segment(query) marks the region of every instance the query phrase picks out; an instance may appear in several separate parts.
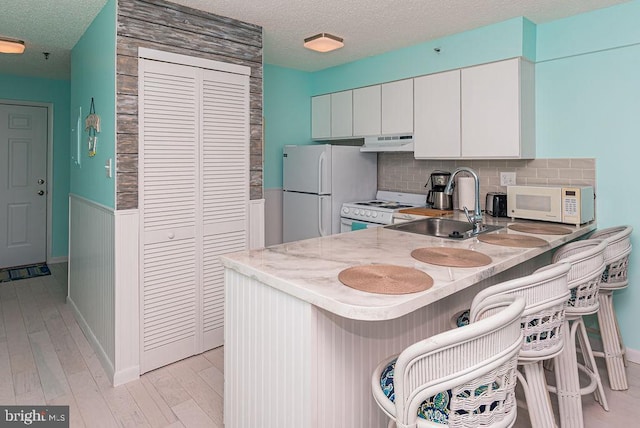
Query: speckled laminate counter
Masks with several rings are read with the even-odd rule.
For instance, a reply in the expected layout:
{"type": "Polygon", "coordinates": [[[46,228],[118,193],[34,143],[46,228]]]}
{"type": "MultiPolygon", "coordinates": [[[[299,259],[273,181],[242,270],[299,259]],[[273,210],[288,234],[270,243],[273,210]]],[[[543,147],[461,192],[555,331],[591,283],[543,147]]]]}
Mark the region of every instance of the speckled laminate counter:
{"type": "MultiPolygon", "coordinates": [[[[548,246],[537,248],[512,248],[483,243],[474,238],[461,241],[437,238],[393,230],[381,227],[283,244],[262,249],[225,255],[221,259],[224,266],[304,301],[342,317],[357,320],[387,320],[397,318],[428,305],[581,236],[595,229],[595,221],[579,227],[564,225],[573,232],[567,235],[533,235],[548,241],[548,246]],[[363,292],[346,287],[338,281],[338,273],[349,266],[372,264],[391,264],[416,268],[429,274],[434,280],[434,287],[423,292],[401,295],[382,295],[363,292]],[[491,257],[493,261],[490,265],[477,268],[454,268],[442,267],[419,262],[410,256],[413,249],[430,246],[442,246],[476,250],[491,257]]],[[[508,226],[513,220],[485,217],[485,223],[508,226]]],[[[523,234],[506,228],[492,233],[523,234]]],[[[465,219],[461,213],[455,213],[452,218],[465,219]]]]}

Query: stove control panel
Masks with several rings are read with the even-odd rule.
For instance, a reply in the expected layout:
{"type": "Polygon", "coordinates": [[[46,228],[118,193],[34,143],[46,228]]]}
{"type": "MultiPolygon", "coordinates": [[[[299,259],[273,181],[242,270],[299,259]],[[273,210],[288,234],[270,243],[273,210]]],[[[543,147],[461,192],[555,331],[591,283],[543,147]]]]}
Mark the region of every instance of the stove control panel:
{"type": "Polygon", "coordinates": [[[351,207],[343,206],[341,212],[341,216],[344,217],[356,220],[361,220],[374,223],[385,224],[391,224],[393,217],[393,213],[380,211],[374,209],[360,208],[355,208],[351,207]]]}

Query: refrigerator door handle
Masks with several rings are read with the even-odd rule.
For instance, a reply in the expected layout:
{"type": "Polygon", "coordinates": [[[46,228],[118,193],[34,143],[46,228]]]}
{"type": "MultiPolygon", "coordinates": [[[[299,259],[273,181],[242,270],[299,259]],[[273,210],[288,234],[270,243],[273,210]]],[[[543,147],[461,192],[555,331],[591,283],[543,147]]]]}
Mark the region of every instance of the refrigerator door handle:
{"type": "Polygon", "coordinates": [[[323,209],[324,201],[328,198],[326,197],[320,196],[318,206],[318,230],[320,234],[320,236],[328,236],[327,232],[324,227],[323,216],[323,209]]]}
{"type": "Polygon", "coordinates": [[[325,174],[324,175],[326,156],[326,152],[323,151],[320,155],[318,159],[318,194],[322,194],[323,193],[325,174]]]}

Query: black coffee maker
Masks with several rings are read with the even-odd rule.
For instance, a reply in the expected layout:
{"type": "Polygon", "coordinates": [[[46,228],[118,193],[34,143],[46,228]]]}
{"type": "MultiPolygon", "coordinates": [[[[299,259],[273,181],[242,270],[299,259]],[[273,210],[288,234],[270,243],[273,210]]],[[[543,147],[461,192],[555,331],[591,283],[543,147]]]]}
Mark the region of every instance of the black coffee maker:
{"type": "Polygon", "coordinates": [[[435,209],[446,210],[452,209],[452,195],[447,195],[444,191],[445,187],[451,176],[451,172],[436,170],[430,176],[424,187],[428,187],[431,182],[431,189],[428,191],[426,203],[435,209]]]}

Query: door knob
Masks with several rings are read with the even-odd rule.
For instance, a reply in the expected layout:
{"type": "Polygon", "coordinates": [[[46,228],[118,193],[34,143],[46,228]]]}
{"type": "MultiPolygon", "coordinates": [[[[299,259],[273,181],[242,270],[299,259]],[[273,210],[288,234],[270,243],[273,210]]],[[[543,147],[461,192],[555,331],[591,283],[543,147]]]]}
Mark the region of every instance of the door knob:
{"type": "Polygon", "coordinates": [[[38,191],[38,195],[44,195],[45,192],[43,190],[39,190],[41,191],[38,191]]]}
{"type": "Polygon", "coordinates": [[[38,184],[42,185],[42,183],[43,185],[45,181],[42,179],[38,179],[38,184]]]}

